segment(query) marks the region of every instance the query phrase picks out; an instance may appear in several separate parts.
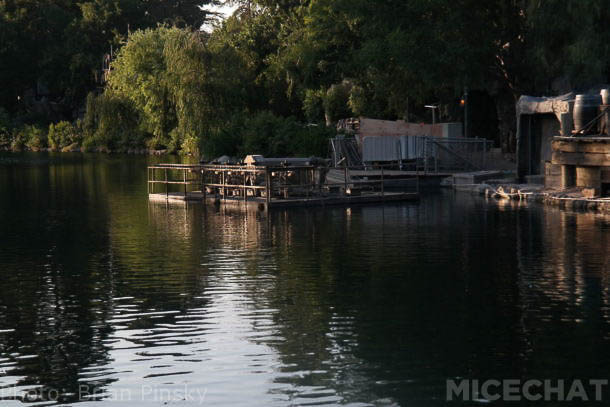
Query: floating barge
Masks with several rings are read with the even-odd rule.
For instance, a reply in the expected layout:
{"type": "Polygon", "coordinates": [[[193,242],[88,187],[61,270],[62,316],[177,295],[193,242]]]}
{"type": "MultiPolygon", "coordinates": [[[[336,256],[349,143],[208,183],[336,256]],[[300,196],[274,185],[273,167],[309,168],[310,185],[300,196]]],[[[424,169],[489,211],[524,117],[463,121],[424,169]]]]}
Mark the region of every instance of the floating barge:
{"type": "Polygon", "coordinates": [[[419,201],[418,180],[417,174],[398,174],[383,167],[373,168],[331,168],[318,164],[313,160],[304,159],[277,161],[281,159],[268,159],[262,163],[247,159],[245,165],[199,164],[157,164],[148,167],[148,193],[150,201],[199,202],[229,205],[256,205],[263,210],[278,207],[341,205],[390,202],[391,201],[419,201]],[[399,182],[403,184],[403,192],[388,191],[386,186],[388,182],[399,182]]]}

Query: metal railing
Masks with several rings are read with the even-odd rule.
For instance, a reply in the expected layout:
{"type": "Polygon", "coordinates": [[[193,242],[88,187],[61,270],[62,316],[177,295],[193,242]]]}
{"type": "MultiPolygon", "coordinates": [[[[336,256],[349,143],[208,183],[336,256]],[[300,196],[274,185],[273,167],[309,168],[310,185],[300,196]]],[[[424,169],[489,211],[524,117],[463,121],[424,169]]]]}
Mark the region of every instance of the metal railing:
{"type": "Polygon", "coordinates": [[[471,138],[441,138],[425,137],[424,145],[423,164],[423,169],[425,172],[454,171],[473,171],[486,169],[489,163],[488,154],[493,146],[493,142],[485,139],[471,138]]]}
{"type": "Polygon", "coordinates": [[[185,199],[190,196],[205,200],[209,197],[224,200],[256,200],[268,203],[272,200],[303,199],[318,197],[359,195],[360,193],[386,195],[387,184],[404,182],[403,189],[419,190],[419,183],[417,173],[408,174],[397,170],[393,165],[359,166],[332,168],[320,166],[299,166],[265,167],[230,165],[221,165],[157,164],[148,167],[148,194],[164,194],[167,199],[171,196],[180,195],[185,199]],[[160,192],[158,185],[163,185],[160,192]]]}
{"type": "MultiPolygon", "coordinates": [[[[363,155],[367,161],[363,162],[367,167],[373,164],[393,162],[398,163],[400,169],[428,173],[473,171],[486,169],[490,163],[488,155],[493,146],[493,142],[485,139],[475,138],[445,138],[422,136],[383,136],[386,141],[390,137],[394,140],[388,150],[387,145],[383,151],[367,150],[367,153],[363,155]]],[[[372,149],[377,148],[373,144],[372,149]]]]}

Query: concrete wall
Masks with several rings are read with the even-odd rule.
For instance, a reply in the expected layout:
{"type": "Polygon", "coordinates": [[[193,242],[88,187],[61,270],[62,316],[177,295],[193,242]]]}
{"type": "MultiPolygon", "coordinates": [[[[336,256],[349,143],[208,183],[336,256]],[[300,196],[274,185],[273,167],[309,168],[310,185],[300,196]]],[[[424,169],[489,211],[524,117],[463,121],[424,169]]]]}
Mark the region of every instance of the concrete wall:
{"type": "Polygon", "coordinates": [[[559,135],[560,129],[560,122],[552,115],[542,115],[542,130],[540,136],[540,168],[544,168],[546,162],[550,162],[552,158],[552,149],[551,145],[552,141],[555,136],[559,135]]]}
{"type": "Polygon", "coordinates": [[[552,149],[551,144],[554,136],[558,136],[560,131],[560,123],[554,114],[543,113],[545,114],[535,114],[521,115],[519,119],[520,130],[517,142],[517,171],[520,179],[528,175],[541,175],[545,174],[545,164],[551,161],[552,157],[552,149]]]}

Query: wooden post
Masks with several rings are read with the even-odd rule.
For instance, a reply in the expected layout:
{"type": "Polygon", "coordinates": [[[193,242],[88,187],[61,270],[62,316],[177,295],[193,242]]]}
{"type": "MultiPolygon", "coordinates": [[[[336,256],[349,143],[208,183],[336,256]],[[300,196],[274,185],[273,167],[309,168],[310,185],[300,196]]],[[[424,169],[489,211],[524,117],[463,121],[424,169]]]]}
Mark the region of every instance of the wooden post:
{"type": "Polygon", "coordinates": [[[201,171],[201,185],[203,197],[204,204],[206,202],[207,196],[207,189],[205,181],[205,168],[202,168],[201,171]]]}
{"type": "Polygon", "coordinates": [[[222,199],[225,200],[226,200],[226,180],[225,171],[223,170],[221,170],[221,182],[222,188],[221,186],[222,199]]]}
{"type": "Polygon", "coordinates": [[[313,169],[311,169],[306,172],[306,188],[307,193],[306,195],[308,199],[310,196],[310,188],[313,188],[313,169]]]}
{"type": "Polygon", "coordinates": [[[147,191],[150,196],[150,185],[151,185],[150,181],[151,181],[150,177],[151,173],[151,169],[149,168],[147,168],[147,181],[148,179],[147,186],[147,191]]]}
{"type": "Polygon", "coordinates": [[[187,192],[187,171],[186,166],[183,170],[184,189],[184,196],[186,200],[187,192]]]}
{"type": "Polygon", "coordinates": [[[167,168],[165,168],[165,179],[166,199],[168,199],[168,194],[169,196],[168,189],[168,177],[167,168]]]}
{"type": "Polygon", "coordinates": [[[266,167],[265,170],[265,177],[266,197],[266,206],[268,210],[270,202],[271,186],[271,181],[268,167],[266,167]]]}
{"type": "Polygon", "coordinates": [[[344,166],[344,195],[347,195],[348,182],[347,181],[347,166],[344,166]]]}
{"type": "Polygon", "coordinates": [[[243,191],[244,203],[248,202],[247,201],[247,197],[246,180],[246,171],[244,171],[243,174],[243,191]]]}
{"type": "MultiPolygon", "coordinates": [[[[324,171],[321,166],[318,168],[317,185],[317,192],[320,197],[322,193],[322,171],[324,171]]],[[[315,173],[315,169],[314,172],[314,178],[316,177],[315,173]]],[[[315,180],[314,183],[316,182],[315,180]]]]}
{"type": "Polygon", "coordinates": [[[567,189],[576,186],[576,167],[572,165],[561,165],[561,189],[567,189]]]}

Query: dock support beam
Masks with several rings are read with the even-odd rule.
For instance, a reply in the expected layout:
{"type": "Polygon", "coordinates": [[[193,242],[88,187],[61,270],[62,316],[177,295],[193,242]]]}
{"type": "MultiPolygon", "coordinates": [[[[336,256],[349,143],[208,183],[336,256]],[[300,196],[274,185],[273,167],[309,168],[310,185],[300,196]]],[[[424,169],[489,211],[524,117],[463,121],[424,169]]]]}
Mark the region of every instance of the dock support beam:
{"type": "Polygon", "coordinates": [[[595,196],[599,195],[601,191],[601,167],[577,166],[576,169],[576,185],[579,187],[591,188],[595,190],[595,196]]]}
{"type": "Polygon", "coordinates": [[[561,188],[564,189],[570,188],[575,186],[576,182],[576,173],[575,166],[571,165],[561,165],[561,188]]]}
{"type": "Polygon", "coordinates": [[[267,167],[265,170],[265,188],[266,194],[265,192],[266,198],[266,207],[268,210],[270,202],[271,186],[269,169],[267,167]]]}

